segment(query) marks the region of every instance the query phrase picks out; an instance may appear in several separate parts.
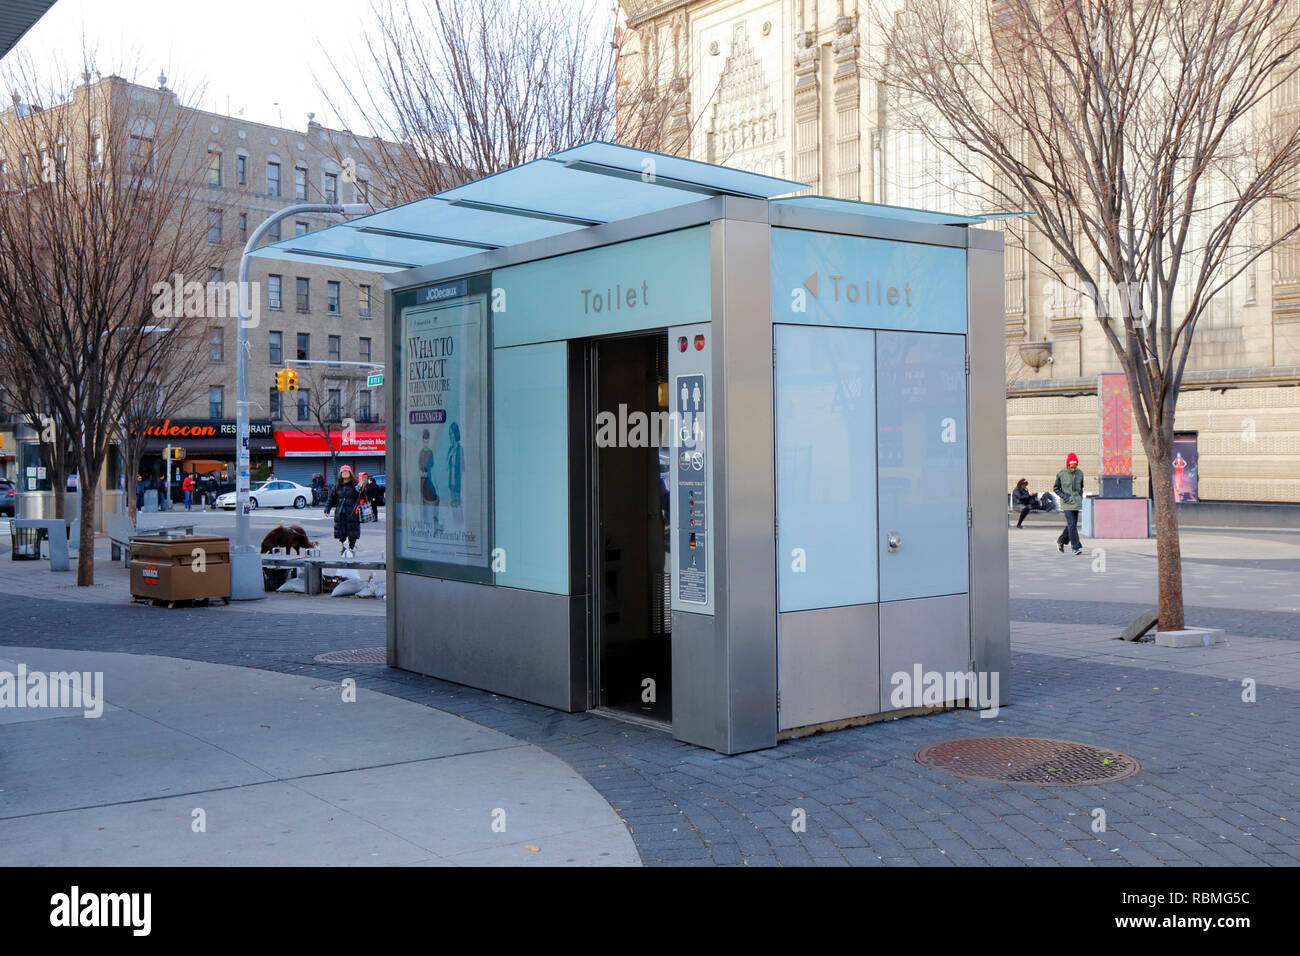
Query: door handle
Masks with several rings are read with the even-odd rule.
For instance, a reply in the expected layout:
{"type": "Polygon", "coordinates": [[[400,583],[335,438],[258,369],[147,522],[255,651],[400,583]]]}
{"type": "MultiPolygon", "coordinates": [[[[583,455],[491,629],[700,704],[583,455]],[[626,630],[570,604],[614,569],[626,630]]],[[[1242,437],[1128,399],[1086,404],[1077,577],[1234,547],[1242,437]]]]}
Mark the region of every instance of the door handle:
{"type": "Polygon", "coordinates": [[[897,552],[901,547],[901,535],[895,531],[890,531],[887,537],[888,550],[891,552],[897,552]]]}

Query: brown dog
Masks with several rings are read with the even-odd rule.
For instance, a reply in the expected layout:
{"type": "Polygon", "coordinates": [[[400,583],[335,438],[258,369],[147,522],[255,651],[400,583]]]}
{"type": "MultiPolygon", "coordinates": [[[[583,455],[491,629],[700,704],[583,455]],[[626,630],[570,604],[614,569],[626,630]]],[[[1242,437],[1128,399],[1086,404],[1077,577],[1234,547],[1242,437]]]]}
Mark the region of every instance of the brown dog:
{"type": "Polygon", "coordinates": [[[316,542],[309,540],[305,531],[301,526],[294,525],[288,526],[280,525],[269,532],[264,538],[261,544],[261,554],[270,553],[276,548],[283,548],[286,554],[292,551],[299,553],[305,548],[312,548],[316,547],[316,542]]]}

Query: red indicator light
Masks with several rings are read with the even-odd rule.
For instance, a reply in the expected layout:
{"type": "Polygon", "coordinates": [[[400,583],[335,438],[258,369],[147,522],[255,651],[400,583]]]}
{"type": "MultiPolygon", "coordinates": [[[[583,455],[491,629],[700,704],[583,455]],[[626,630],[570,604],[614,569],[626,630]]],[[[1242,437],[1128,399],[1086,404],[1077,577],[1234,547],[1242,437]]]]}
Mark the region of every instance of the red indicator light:
{"type": "Polygon", "coordinates": [[[703,349],[705,344],[705,338],[703,334],[699,334],[695,336],[694,343],[695,348],[697,351],[703,349]]]}
{"type": "Polygon", "coordinates": [[[678,341],[679,351],[682,352],[686,352],[688,348],[688,340],[686,336],[681,336],[678,341]]]}

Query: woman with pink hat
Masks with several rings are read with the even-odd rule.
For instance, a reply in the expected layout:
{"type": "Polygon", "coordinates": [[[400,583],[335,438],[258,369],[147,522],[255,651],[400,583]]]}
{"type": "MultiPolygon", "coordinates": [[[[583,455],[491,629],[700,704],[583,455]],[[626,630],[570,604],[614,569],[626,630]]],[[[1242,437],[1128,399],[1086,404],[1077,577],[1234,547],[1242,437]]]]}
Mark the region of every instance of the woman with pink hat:
{"type": "Polygon", "coordinates": [[[362,497],[351,468],[345,464],[339,470],[338,480],[330,492],[323,512],[328,516],[331,510],[335,510],[334,536],[340,543],[340,555],[348,560],[354,557],[353,550],[360,535],[362,497]]]}

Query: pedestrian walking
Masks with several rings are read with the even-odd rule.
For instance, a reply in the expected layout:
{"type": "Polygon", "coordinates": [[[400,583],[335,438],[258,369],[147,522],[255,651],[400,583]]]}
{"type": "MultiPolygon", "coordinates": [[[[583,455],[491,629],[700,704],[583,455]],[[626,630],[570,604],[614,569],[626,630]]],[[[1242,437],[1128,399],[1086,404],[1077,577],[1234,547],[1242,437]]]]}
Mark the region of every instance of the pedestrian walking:
{"type": "Polygon", "coordinates": [[[1066,467],[1058,473],[1053,490],[1058,495],[1066,520],[1066,526],[1057,540],[1058,550],[1063,554],[1066,543],[1070,544],[1074,555],[1083,554],[1078,532],[1078,520],[1083,498],[1084,476],[1082,470],[1078,468],[1078,456],[1072,452],[1067,456],[1066,467]]]}
{"type": "Polygon", "coordinates": [[[164,503],[165,483],[162,477],[156,479],[155,486],[156,490],[157,506],[159,511],[164,510],[164,503]]]}
{"type": "Polygon", "coordinates": [[[378,516],[375,498],[375,486],[367,472],[360,472],[358,476],[358,489],[362,504],[361,521],[366,522],[377,521],[378,516]]]}
{"type": "Polygon", "coordinates": [[[136,513],[143,512],[144,508],[144,499],[146,488],[146,484],[143,475],[138,474],[136,487],[135,491],[136,495],[136,513]]]}
{"type": "Polygon", "coordinates": [[[182,489],[184,493],[184,499],[185,509],[188,511],[192,509],[193,498],[195,486],[195,480],[193,474],[187,474],[183,480],[182,485],[182,489]]]}
{"type": "Polygon", "coordinates": [[[350,467],[345,465],[339,469],[338,480],[331,489],[325,507],[324,512],[327,517],[334,510],[334,536],[340,543],[340,556],[349,559],[353,558],[355,545],[360,536],[361,513],[363,505],[360,489],[350,467]]]}
{"type": "Polygon", "coordinates": [[[324,476],[320,473],[315,473],[312,478],[311,485],[313,499],[312,501],[313,505],[319,504],[324,500],[325,494],[324,488],[325,486],[324,476]]]}

